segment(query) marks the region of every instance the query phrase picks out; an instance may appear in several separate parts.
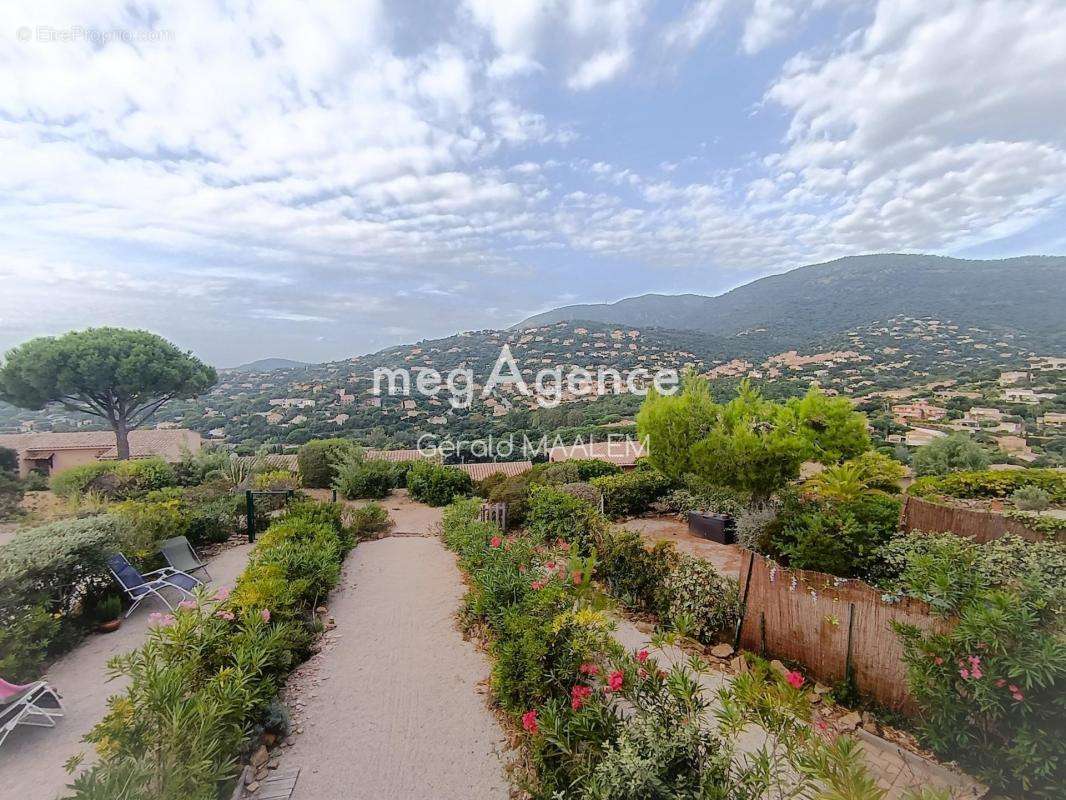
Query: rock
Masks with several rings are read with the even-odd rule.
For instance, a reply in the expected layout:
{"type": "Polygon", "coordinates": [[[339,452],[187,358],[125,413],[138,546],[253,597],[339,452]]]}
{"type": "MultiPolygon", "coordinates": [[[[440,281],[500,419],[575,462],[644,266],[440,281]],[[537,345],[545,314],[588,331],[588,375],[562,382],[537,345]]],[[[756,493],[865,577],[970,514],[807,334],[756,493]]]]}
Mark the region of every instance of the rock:
{"type": "Polygon", "coordinates": [[[295,742],[292,736],[288,736],[283,743],[285,747],[292,747],[295,743],[295,742]]]}
{"type": "Polygon", "coordinates": [[[840,728],[848,731],[856,729],[862,723],[862,717],[856,712],[850,712],[838,720],[837,723],[840,728]]]}
{"type": "Polygon", "coordinates": [[[264,733],[262,736],[262,744],[269,748],[272,747],[277,740],[277,736],[273,733],[264,733]]]}
{"type": "Polygon", "coordinates": [[[823,697],[831,692],[831,688],[819,683],[815,683],[813,691],[816,696],[823,697]]]}
{"type": "Polygon", "coordinates": [[[328,611],[328,610],[326,606],[318,606],[316,609],[316,613],[320,615],[325,615],[328,611]]]}
{"type": "Polygon", "coordinates": [[[730,645],[725,643],[721,643],[710,649],[710,655],[716,658],[722,659],[726,659],[730,657],[735,653],[734,648],[730,645]]]}
{"type": "Polygon", "coordinates": [[[870,712],[863,712],[861,716],[861,724],[864,730],[877,735],[879,729],[876,720],[870,712]]]}
{"type": "Polygon", "coordinates": [[[275,758],[270,760],[267,765],[267,770],[276,770],[279,766],[279,760],[275,758]]]}
{"type": "Polygon", "coordinates": [[[741,654],[733,658],[730,663],[730,667],[735,673],[739,674],[747,672],[747,664],[746,660],[741,654]]]}
{"type": "Polygon", "coordinates": [[[249,793],[255,793],[258,789],[260,785],[259,781],[254,781],[245,787],[249,793]]]}
{"type": "Polygon", "coordinates": [[[269,756],[268,751],[266,746],[260,746],[252,755],[249,762],[253,768],[258,768],[267,763],[269,756]]]}
{"type": "Polygon", "coordinates": [[[770,662],[771,668],[776,671],[783,676],[789,675],[790,670],[779,660],[775,659],[770,662]]]}
{"type": "Polygon", "coordinates": [[[254,775],[251,771],[246,771],[244,775],[244,782],[246,786],[251,783],[255,780],[254,775]]]}

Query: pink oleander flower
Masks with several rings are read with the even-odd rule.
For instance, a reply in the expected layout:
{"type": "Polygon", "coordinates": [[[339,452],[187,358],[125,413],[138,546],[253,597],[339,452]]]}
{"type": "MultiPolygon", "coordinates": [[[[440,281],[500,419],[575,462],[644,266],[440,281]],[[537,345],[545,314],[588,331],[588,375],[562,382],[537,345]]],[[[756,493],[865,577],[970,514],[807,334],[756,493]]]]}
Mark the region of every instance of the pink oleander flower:
{"type": "Polygon", "coordinates": [[[785,675],[786,682],[793,687],[798,689],[798,688],[802,687],[805,681],[804,677],[799,672],[791,671],[785,675]]]}
{"type": "Polygon", "coordinates": [[[646,661],[649,656],[647,649],[643,649],[636,652],[635,657],[638,662],[643,663],[646,661]]]}
{"type": "Polygon", "coordinates": [[[531,589],[537,591],[543,588],[546,582],[543,581],[533,581],[531,584],[531,589]]]}
{"type": "Polygon", "coordinates": [[[261,613],[261,617],[264,622],[269,622],[271,618],[271,612],[267,609],[262,609],[261,613]]]}
{"type": "Polygon", "coordinates": [[[638,677],[642,679],[646,679],[649,674],[647,670],[641,667],[638,671],[638,677]]]}
{"type": "Polygon", "coordinates": [[[828,730],[828,724],[824,720],[820,720],[816,723],[816,727],[821,731],[825,732],[824,731],[828,730]]]}
{"type": "Polygon", "coordinates": [[[938,656],[934,658],[934,663],[938,666],[939,666],[943,665],[944,661],[942,657],[938,656]]]}
{"type": "Polygon", "coordinates": [[[1018,686],[1011,684],[1009,685],[1008,686],[1008,690],[1012,693],[1017,693],[1020,691],[1018,686]]]}
{"type": "Polygon", "coordinates": [[[1005,684],[1007,683],[1005,679],[999,679],[995,682],[995,686],[998,688],[1002,688],[1007,685],[1005,684]]]}
{"type": "Polygon", "coordinates": [[[596,664],[589,662],[585,662],[580,665],[579,670],[582,674],[594,676],[600,673],[600,669],[596,664]]]}
{"type": "Polygon", "coordinates": [[[214,594],[213,599],[217,601],[224,601],[229,598],[231,591],[228,587],[222,587],[214,594]]]}
{"type": "Polygon", "coordinates": [[[982,678],[983,674],[979,666],[974,666],[971,672],[972,678],[978,680],[982,678]]]}
{"type": "Polygon", "coordinates": [[[572,581],[574,585],[579,585],[582,581],[582,572],[579,570],[574,570],[572,573],[572,581]]]}
{"type": "Polygon", "coordinates": [[[959,670],[959,673],[962,678],[968,680],[970,677],[970,671],[965,668],[959,670]]]}
{"type": "Polygon", "coordinates": [[[1020,702],[1024,699],[1024,694],[1020,691],[1015,691],[1017,692],[1012,692],[1012,696],[1014,700],[1020,702]]]}
{"type": "Polygon", "coordinates": [[[490,546],[495,549],[495,548],[499,548],[502,543],[502,540],[500,536],[494,536],[490,541],[490,546]]]}
{"type": "Polygon", "coordinates": [[[568,549],[569,547],[568,543],[561,537],[556,539],[556,546],[561,548],[568,549]]]}
{"type": "Polygon", "coordinates": [[[183,600],[178,603],[178,607],[182,609],[193,609],[197,608],[197,603],[192,600],[183,600]]]}
{"type": "Polygon", "coordinates": [[[584,705],[584,701],[591,695],[592,691],[589,687],[581,685],[574,685],[571,691],[571,706],[573,710],[578,710],[584,705]]]}
{"type": "Polygon", "coordinates": [[[171,627],[176,621],[175,617],[171,614],[160,614],[156,613],[149,616],[149,624],[158,627],[171,627]]]}
{"type": "Polygon", "coordinates": [[[234,613],[230,611],[226,610],[219,611],[215,613],[217,617],[226,621],[233,621],[235,617],[234,613]]]}
{"type": "Polygon", "coordinates": [[[556,566],[555,562],[553,561],[548,561],[545,566],[548,570],[553,571],[555,570],[556,566]]]}
{"type": "Polygon", "coordinates": [[[520,574],[525,574],[527,570],[526,566],[523,564],[524,565],[519,565],[518,569],[520,574]]]}
{"type": "Polygon", "coordinates": [[[525,730],[531,734],[535,734],[539,731],[537,720],[537,714],[536,710],[529,710],[522,715],[522,725],[525,730]]]}
{"type": "Polygon", "coordinates": [[[973,667],[979,667],[981,663],[981,658],[975,655],[971,655],[967,657],[969,662],[973,667]]]}
{"type": "Polygon", "coordinates": [[[624,682],[624,672],[615,670],[608,677],[606,691],[615,692],[622,689],[624,682]]]}

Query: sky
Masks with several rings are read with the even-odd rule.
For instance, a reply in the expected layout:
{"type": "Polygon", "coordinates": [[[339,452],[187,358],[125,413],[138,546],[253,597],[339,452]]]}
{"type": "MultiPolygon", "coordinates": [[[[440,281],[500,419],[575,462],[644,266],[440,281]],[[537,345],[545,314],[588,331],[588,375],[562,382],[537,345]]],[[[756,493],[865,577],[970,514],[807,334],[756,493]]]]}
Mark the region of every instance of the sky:
{"type": "Polygon", "coordinates": [[[108,325],[151,329],[221,367],[271,355],[320,362],[463,330],[503,327],[560,304],[610,301],[647,292],[716,294],[760,276],[831,258],[869,252],[928,252],[974,258],[1066,253],[1066,3],[1061,0],[427,0],[272,2],[93,0],[61,2],[7,1],[0,37],[0,348],[74,328],[108,325]]]}

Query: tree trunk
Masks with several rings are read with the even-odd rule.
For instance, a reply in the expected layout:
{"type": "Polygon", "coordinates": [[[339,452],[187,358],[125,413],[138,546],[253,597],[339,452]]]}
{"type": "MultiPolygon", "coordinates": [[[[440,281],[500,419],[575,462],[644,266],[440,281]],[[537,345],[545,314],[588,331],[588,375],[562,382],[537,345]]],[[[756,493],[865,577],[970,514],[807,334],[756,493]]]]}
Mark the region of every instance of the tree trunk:
{"type": "Polygon", "coordinates": [[[114,423],[113,427],[116,438],[116,443],[117,459],[122,460],[128,460],[130,456],[128,437],[128,431],[126,425],[126,420],[119,420],[114,423]]]}

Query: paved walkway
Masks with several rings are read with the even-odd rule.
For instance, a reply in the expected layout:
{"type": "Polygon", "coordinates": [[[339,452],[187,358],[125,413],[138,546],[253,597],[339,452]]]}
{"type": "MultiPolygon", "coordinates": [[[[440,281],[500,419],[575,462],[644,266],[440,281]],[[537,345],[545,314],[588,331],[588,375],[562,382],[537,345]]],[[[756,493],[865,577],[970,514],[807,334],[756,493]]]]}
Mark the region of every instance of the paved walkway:
{"type": "MultiPolygon", "coordinates": [[[[91,635],[47,671],[45,678],[62,696],[67,713],[54,728],[20,727],[11,734],[0,751],[0,796],[14,800],[53,800],[61,794],[71,779],[63,768],[64,761],[80,752],[91,758],[92,747],[82,742],[82,738],[105,715],[107,698],[123,689],[123,679],[108,683],[106,663],[112,656],[135,649],[142,643],[148,624],[149,613],[166,608],[147,600],[116,632],[104,635],[91,635]]],[[[222,551],[208,566],[213,579],[211,587],[232,586],[236,578],[243,570],[251,548],[246,545],[222,551]]]]}
{"type": "MultiPolygon", "coordinates": [[[[341,584],[330,598],[329,613],[338,626],[325,635],[323,649],[295,673],[286,690],[287,704],[293,709],[294,745],[283,749],[281,768],[301,767],[293,800],[380,800],[387,797],[408,800],[506,800],[509,792],[504,772],[505,741],[499,726],[486,706],[482,682],[489,674],[488,660],[456,629],[454,617],[465,590],[453,557],[436,538],[409,535],[361,543],[347,559],[341,584]]],[[[394,532],[404,534],[429,533],[441,512],[411,502],[400,493],[383,501],[395,521],[394,532]]]]}

